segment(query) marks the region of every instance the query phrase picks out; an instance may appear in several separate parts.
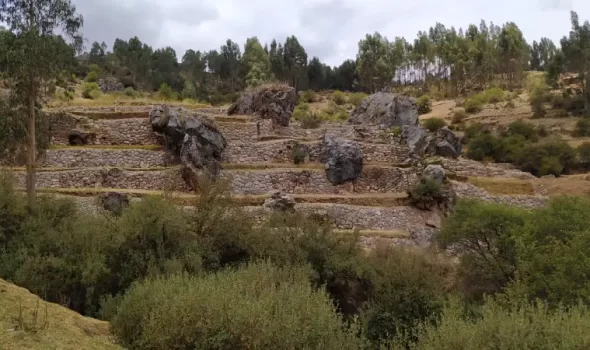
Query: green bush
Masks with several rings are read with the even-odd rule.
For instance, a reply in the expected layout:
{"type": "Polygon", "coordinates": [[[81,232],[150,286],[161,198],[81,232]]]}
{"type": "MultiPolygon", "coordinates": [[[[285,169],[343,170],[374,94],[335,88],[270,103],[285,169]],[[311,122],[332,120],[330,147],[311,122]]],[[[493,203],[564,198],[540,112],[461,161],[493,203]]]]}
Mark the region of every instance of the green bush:
{"type": "Polygon", "coordinates": [[[423,121],[423,126],[428,130],[431,132],[435,132],[440,129],[446,126],[446,123],[443,119],[439,118],[430,118],[423,121]]]}
{"type": "Polygon", "coordinates": [[[87,75],[85,79],[86,82],[90,82],[90,83],[99,81],[98,80],[98,76],[97,72],[93,71],[90,71],[87,75]]]}
{"type": "Polygon", "coordinates": [[[517,269],[516,261],[517,257],[515,247],[514,232],[525,225],[527,218],[527,213],[522,209],[494,203],[486,203],[476,200],[459,200],[454,210],[454,214],[444,220],[441,231],[436,237],[436,241],[442,249],[452,248],[461,252],[459,274],[464,294],[471,299],[479,300],[486,294],[501,292],[514,277],[517,269]]]}
{"type": "Polygon", "coordinates": [[[529,172],[536,176],[542,176],[552,174],[556,176],[569,172],[576,164],[576,150],[563,141],[549,141],[543,143],[527,145],[520,150],[513,163],[518,166],[520,170],[529,172]],[[557,173],[559,169],[556,165],[556,158],[559,163],[562,171],[557,173]]]}
{"type": "Polygon", "coordinates": [[[301,123],[301,127],[304,129],[316,129],[320,127],[323,122],[323,118],[319,117],[317,113],[309,113],[300,119],[301,123]]]}
{"type": "Polygon", "coordinates": [[[421,97],[417,99],[417,103],[418,111],[419,114],[424,114],[428,113],[432,111],[432,103],[431,99],[429,95],[422,95],[421,97]]]}
{"type": "Polygon", "coordinates": [[[483,108],[484,103],[485,103],[481,95],[477,95],[473,97],[466,99],[464,103],[464,107],[466,112],[469,113],[475,113],[480,112],[483,108]]]}
{"type": "Polygon", "coordinates": [[[318,97],[317,93],[313,90],[307,90],[303,92],[302,91],[300,101],[306,103],[311,103],[318,102],[318,97]]]}
{"type": "Polygon", "coordinates": [[[410,203],[414,206],[421,209],[427,209],[435,205],[438,201],[442,199],[443,190],[442,185],[438,182],[434,180],[429,177],[422,177],[411,189],[408,193],[409,197],[410,203]]]}
{"type": "Polygon", "coordinates": [[[201,278],[178,275],[160,279],[154,279],[135,285],[122,300],[120,307],[112,322],[113,332],[120,344],[129,349],[166,349],[175,348],[240,349],[251,348],[266,349],[358,349],[363,346],[353,329],[348,330],[325,293],[315,290],[309,283],[307,272],[303,269],[293,268],[280,269],[267,263],[250,265],[243,269],[226,271],[201,278]]]}
{"type": "MultiPolygon", "coordinates": [[[[436,326],[428,323],[424,324],[424,331],[415,345],[409,348],[424,350],[455,349],[479,349],[483,350],[502,349],[584,349],[590,347],[590,333],[586,331],[590,325],[590,311],[584,306],[576,306],[566,309],[549,310],[543,303],[515,305],[506,308],[501,301],[488,300],[475,317],[465,316],[463,305],[456,301],[446,306],[440,321],[436,326]]],[[[405,345],[397,343],[394,349],[407,349],[405,345]]]]}
{"type": "Polygon", "coordinates": [[[490,88],[482,92],[482,98],[484,102],[496,104],[497,103],[504,101],[505,97],[505,91],[500,88],[490,88]]]}
{"type": "Polygon", "coordinates": [[[577,147],[577,151],[580,163],[583,167],[587,169],[590,168],[590,142],[585,142],[583,143],[577,147]]]}
{"type": "Polygon", "coordinates": [[[343,105],[347,103],[347,98],[345,94],[343,92],[339,91],[334,91],[332,94],[332,100],[335,104],[339,106],[343,105]]]}
{"type": "Polygon", "coordinates": [[[590,136],[590,118],[584,118],[577,121],[573,134],[573,135],[577,137],[583,137],[590,136]]]}
{"type": "Polygon", "coordinates": [[[348,99],[349,103],[356,107],[358,107],[361,103],[367,96],[365,93],[350,93],[348,97],[348,99]]]}
{"type": "Polygon", "coordinates": [[[177,95],[169,85],[165,83],[162,83],[158,91],[158,97],[162,100],[166,101],[175,100],[177,99],[177,95]]]}
{"type": "Polygon", "coordinates": [[[508,135],[519,135],[523,136],[527,140],[535,141],[538,139],[538,135],[536,127],[531,123],[521,120],[513,122],[508,125],[508,135]]]}
{"type": "Polygon", "coordinates": [[[580,115],[584,113],[585,109],[585,104],[583,95],[573,95],[566,97],[564,100],[564,109],[568,111],[568,112],[572,112],[575,115],[580,115]]]}
{"type": "Polygon", "coordinates": [[[348,120],[350,116],[348,112],[342,107],[336,104],[335,102],[331,101],[326,108],[320,111],[319,117],[324,120],[329,121],[344,121],[348,120]]]}
{"type": "Polygon", "coordinates": [[[294,120],[300,121],[304,118],[309,114],[311,113],[309,104],[304,102],[303,102],[299,104],[298,104],[295,108],[292,116],[294,120]]]}
{"type": "Polygon", "coordinates": [[[453,115],[452,122],[454,124],[460,124],[465,121],[465,120],[468,116],[464,109],[459,109],[455,111],[453,115]]]}
{"type": "Polygon", "coordinates": [[[125,95],[129,97],[135,98],[139,97],[139,92],[138,92],[131,87],[126,87],[124,91],[125,95]]]}
{"type": "Polygon", "coordinates": [[[95,99],[100,96],[100,89],[97,83],[93,82],[87,82],[83,84],[82,89],[82,97],[89,99],[95,99]]]}

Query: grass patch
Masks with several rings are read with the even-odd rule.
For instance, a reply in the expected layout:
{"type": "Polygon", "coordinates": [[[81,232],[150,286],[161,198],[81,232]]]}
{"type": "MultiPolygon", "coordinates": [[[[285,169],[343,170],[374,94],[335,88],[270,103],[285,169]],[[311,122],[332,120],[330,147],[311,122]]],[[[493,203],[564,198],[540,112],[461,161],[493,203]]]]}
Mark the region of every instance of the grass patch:
{"type": "Polygon", "coordinates": [[[164,147],[159,145],[90,145],[80,146],[58,145],[50,145],[49,148],[51,150],[63,150],[86,149],[98,149],[121,150],[133,150],[135,149],[140,150],[159,151],[164,150],[164,147]]]}
{"type": "Polygon", "coordinates": [[[469,183],[485,190],[490,194],[505,195],[536,195],[535,190],[531,180],[525,180],[510,178],[495,178],[475,177],[471,177],[466,181],[469,183]]]}
{"type": "Polygon", "coordinates": [[[32,350],[57,349],[71,350],[86,349],[122,349],[111,343],[108,323],[79,315],[75,312],[56,304],[45,302],[25,289],[16,286],[0,279],[0,329],[2,333],[0,341],[2,349],[28,349],[32,350]],[[47,312],[47,327],[39,333],[28,332],[18,329],[16,319],[21,313],[23,321],[29,325],[32,321],[32,314],[37,308],[38,303],[39,317],[45,317],[45,308],[47,312]]]}

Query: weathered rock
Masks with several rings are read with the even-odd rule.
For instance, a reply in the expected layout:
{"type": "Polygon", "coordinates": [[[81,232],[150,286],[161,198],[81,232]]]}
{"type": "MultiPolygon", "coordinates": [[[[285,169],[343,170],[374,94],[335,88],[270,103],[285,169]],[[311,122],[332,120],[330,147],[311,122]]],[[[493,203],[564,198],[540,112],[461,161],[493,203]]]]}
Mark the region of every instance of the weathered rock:
{"type": "Polygon", "coordinates": [[[406,96],[389,93],[384,93],[380,92],[369,96],[363,100],[359,106],[355,108],[349,120],[350,124],[374,124],[383,125],[389,128],[395,126],[414,125],[418,125],[418,111],[415,99],[406,96]]]}
{"type": "Polygon", "coordinates": [[[239,100],[230,107],[228,111],[228,115],[242,114],[243,115],[257,115],[264,119],[271,119],[274,125],[283,126],[288,126],[296,104],[297,96],[295,89],[287,85],[275,84],[268,84],[244,93],[239,100]]]}
{"type": "Polygon", "coordinates": [[[439,165],[432,164],[427,166],[423,172],[423,176],[428,177],[437,182],[438,183],[442,184],[444,181],[446,177],[446,173],[443,167],[439,165]]]}
{"type": "Polygon", "coordinates": [[[122,193],[114,192],[102,193],[104,194],[99,195],[98,200],[102,208],[116,215],[120,215],[125,208],[129,206],[130,201],[128,195],[122,193]]]}
{"type": "Polygon", "coordinates": [[[433,135],[423,128],[418,126],[408,126],[410,125],[402,127],[402,137],[406,142],[409,148],[411,156],[419,158],[428,155],[438,155],[450,158],[456,158],[460,156],[462,148],[461,140],[451,131],[445,128],[440,129],[433,135]]]}
{"type": "Polygon", "coordinates": [[[206,118],[180,108],[171,108],[167,106],[156,106],[149,115],[153,130],[164,136],[167,149],[179,156],[183,165],[182,176],[185,181],[191,188],[196,189],[199,178],[203,175],[215,177],[219,174],[222,154],[227,145],[226,140],[216,127],[206,118]]]}
{"type": "Polygon", "coordinates": [[[102,93],[107,93],[120,91],[124,91],[125,87],[124,86],[120,81],[113,77],[106,77],[108,78],[100,79],[98,80],[98,84],[100,89],[102,93]]]}
{"type": "Polygon", "coordinates": [[[333,135],[326,134],[324,136],[319,159],[324,164],[327,178],[333,185],[337,185],[354,180],[360,176],[363,168],[363,155],[357,143],[353,141],[344,139],[333,135]]]}
{"type": "Polygon", "coordinates": [[[69,144],[74,146],[85,145],[89,144],[93,140],[96,138],[96,134],[77,129],[73,129],[68,135],[68,140],[69,144]]]}
{"type": "Polygon", "coordinates": [[[296,203],[294,199],[290,196],[283,193],[279,191],[275,191],[270,195],[272,196],[264,201],[264,207],[266,207],[278,211],[294,211],[294,207],[296,203]]]}

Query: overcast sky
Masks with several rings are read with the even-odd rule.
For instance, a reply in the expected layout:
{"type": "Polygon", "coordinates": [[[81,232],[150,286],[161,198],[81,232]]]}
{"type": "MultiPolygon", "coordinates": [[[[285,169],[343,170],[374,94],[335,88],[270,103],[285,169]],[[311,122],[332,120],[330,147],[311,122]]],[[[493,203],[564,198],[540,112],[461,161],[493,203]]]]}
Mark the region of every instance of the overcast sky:
{"type": "Polygon", "coordinates": [[[569,32],[569,10],[577,11],[581,20],[590,19],[590,0],[371,0],[73,0],[85,20],[84,31],[88,49],[93,41],[104,42],[111,48],[115,38],[128,39],[135,36],[155,48],[170,46],[175,49],[180,61],[186,49],[203,50],[217,49],[229,38],[243,46],[247,37],[257,36],[263,44],[275,38],[282,43],[287,35],[296,35],[310,57],[317,56],[328,64],[337,65],[346,59],[355,57],[359,40],[369,33],[377,31],[391,39],[401,35],[412,42],[419,30],[426,30],[439,21],[446,26],[465,27],[471,23],[479,24],[481,18],[499,25],[509,21],[516,22],[529,42],[544,36],[556,41],[569,32]]]}

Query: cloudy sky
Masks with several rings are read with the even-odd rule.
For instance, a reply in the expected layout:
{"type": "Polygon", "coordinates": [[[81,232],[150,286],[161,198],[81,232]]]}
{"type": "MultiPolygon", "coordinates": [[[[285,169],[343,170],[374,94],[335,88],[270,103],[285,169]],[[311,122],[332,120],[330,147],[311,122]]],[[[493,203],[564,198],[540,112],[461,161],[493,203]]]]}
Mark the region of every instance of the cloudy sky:
{"type": "Polygon", "coordinates": [[[186,49],[204,50],[217,49],[228,37],[243,46],[247,37],[256,36],[264,43],[276,38],[282,42],[287,35],[296,35],[310,56],[317,56],[330,65],[340,64],[344,59],[356,57],[358,41],[367,33],[377,31],[391,39],[399,35],[411,41],[419,30],[425,30],[439,21],[447,26],[464,27],[471,23],[479,24],[481,18],[500,25],[511,20],[517,23],[529,41],[545,36],[557,41],[569,31],[569,10],[578,11],[580,19],[590,19],[590,0],[361,0],[73,0],[85,20],[84,34],[88,41],[87,48],[94,41],[105,41],[110,49],[115,38],[128,39],[134,35],[155,48],[169,46],[175,49],[180,60],[186,49]]]}

